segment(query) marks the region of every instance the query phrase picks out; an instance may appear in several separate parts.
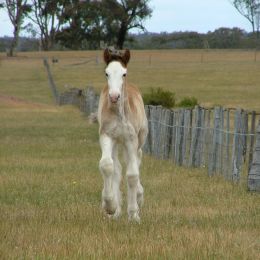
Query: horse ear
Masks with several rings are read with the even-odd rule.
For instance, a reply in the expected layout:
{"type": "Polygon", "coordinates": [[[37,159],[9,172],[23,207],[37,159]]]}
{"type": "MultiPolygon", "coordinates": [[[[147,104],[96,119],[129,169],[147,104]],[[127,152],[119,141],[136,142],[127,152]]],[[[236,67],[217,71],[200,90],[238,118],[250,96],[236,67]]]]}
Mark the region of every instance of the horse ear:
{"type": "Polygon", "coordinates": [[[106,48],[104,52],[104,60],[107,65],[108,65],[111,59],[111,56],[108,48],[106,48]]]}
{"type": "Polygon", "coordinates": [[[123,63],[126,65],[127,65],[130,59],[130,50],[128,49],[126,49],[123,57],[122,58],[123,63]]]}

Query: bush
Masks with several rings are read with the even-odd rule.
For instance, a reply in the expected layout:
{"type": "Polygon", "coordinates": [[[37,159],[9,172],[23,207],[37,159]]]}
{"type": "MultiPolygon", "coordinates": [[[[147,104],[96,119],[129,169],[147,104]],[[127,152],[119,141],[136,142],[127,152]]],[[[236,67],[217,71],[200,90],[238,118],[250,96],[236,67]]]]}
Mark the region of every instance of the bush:
{"type": "Polygon", "coordinates": [[[194,97],[185,97],[178,103],[178,107],[194,108],[197,104],[198,106],[198,100],[194,97]]]}
{"type": "Polygon", "coordinates": [[[175,105],[175,93],[174,93],[170,91],[164,90],[160,88],[156,88],[156,89],[151,88],[149,93],[145,94],[144,94],[143,98],[145,106],[146,105],[152,105],[156,106],[160,105],[166,108],[173,108],[175,105]]]}

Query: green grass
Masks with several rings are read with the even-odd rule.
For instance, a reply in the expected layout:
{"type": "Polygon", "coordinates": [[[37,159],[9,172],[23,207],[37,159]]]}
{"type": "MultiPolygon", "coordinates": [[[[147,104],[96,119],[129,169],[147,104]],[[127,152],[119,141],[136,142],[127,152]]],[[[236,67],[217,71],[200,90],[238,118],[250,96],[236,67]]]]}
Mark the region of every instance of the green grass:
{"type": "MultiPolygon", "coordinates": [[[[189,169],[176,167],[170,161],[160,161],[148,156],[144,157],[141,177],[145,190],[145,203],[141,213],[141,224],[128,223],[126,211],[126,184],[124,179],[122,187],[124,197],[123,216],[117,221],[111,221],[102,213],[100,200],[102,187],[102,178],[98,170],[98,163],[100,156],[98,141],[98,127],[88,123],[87,119],[74,107],[54,107],[40,59],[26,61],[3,60],[1,64],[0,91],[0,116],[1,120],[0,137],[0,259],[182,259],[258,259],[260,254],[260,199],[258,194],[248,192],[244,181],[236,186],[220,177],[209,178],[204,169],[189,169]],[[9,98],[13,96],[20,98],[9,98]]],[[[61,67],[55,67],[55,75],[60,87],[68,78],[68,72],[61,74],[61,67]]],[[[83,85],[85,75],[73,69],[71,73],[75,76],[78,72],[78,76],[70,79],[83,85]]],[[[93,82],[101,80],[103,76],[98,76],[98,72],[93,73],[93,82]]],[[[137,71],[128,76],[133,78],[142,76],[137,71]]],[[[87,65],[94,70],[96,64],[87,65]]],[[[252,99],[252,106],[259,107],[252,99]]],[[[91,70],[86,77],[91,78],[91,70]]]]}

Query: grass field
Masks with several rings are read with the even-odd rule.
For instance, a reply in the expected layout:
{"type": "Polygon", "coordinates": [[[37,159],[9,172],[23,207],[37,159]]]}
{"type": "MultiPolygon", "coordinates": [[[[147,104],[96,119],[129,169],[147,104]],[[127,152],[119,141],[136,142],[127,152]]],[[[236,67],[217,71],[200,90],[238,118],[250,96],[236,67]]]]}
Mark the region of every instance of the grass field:
{"type": "MultiPolygon", "coordinates": [[[[97,125],[90,125],[85,117],[72,107],[57,107],[53,105],[44,69],[39,54],[25,54],[32,58],[25,58],[21,53],[18,59],[6,59],[2,56],[0,67],[0,224],[0,259],[259,259],[260,251],[260,194],[248,193],[244,182],[237,185],[225,181],[220,177],[209,178],[203,169],[194,170],[176,167],[170,162],[161,161],[145,156],[142,168],[142,180],[145,190],[145,204],[141,212],[141,224],[128,224],[125,201],[123,215],[118,222],[108,220],[101,211],[100,202],[102,179],[98,171],[98,162],[100,155],[98,144],[97,125]]],[[[148,52],[134,52],[133,63],[130,67],[129,78],[134,82],[140,83],[144,92],[151,86],[159,86],[174,90],[178,97],[194,95],[202,102],[209,105],[217,103],[233,106],[240,105],[247,108],[260,110],[258,80],[260,62],[249,61],[250,52],[219,52],[207,54],[207,62],[200,63],[200,52],[153,52],[151,66],[148,52]],[[255,93],[251,96],[239,92],[247,81],[248,92],[255,93]],[[154,64],[155,55],[157,55],[158,64],[154,64]],[[229,91],[235,94],[228,98],[229,91]]],[[[91,62],[84,65],[70,65],[75,63],[84,62],[91,54],[94,58],[97,53],[49,53],[50,57],[55,56],[60,57],[60,61],[52,67],[57,84],[62,91],[65,84],[83,87],[91,83],[100,90],[103,84],[103,74],[104,65],[91,62]]],[[[125,196],[125,180],[121,186],[125,196]]]]}
{"type": "MultiPolygon", "coordinates": [[[[260,111],[260,72],[260,52],[255,63],[254,60],[255,51],[209,51],[204,53],[200,50],[177,50],[173,51],[133,51],[130,63],[128,76],[130,81],[136,84],[141,88],[143,92],[147,92],[152,87],[159,87],[176,92],[177,100],[187,96],[195,96],[199,101],[201,105],[211,106],[216,105],[223,105],[227,107],[238,107],[260,111]],[[203,53],[203,62],[201,62],[201,57],[203,53]]],[[[46,101],[51,102],[50,93],[46,87],[46,76],[43,67],[42,57],[45,56],[58,58],[60,62],[53,64],[52,69],[55,81],[62,92],[68,86],[72,86],[84,88],[88,85],[92,85],[99,91],[104,87],[104,65],[101,51],[93,51],[91,52],[69,52],[31,53],[24,53],[20,55],[18,59],[5,59],[4,54],[0,55],[0,60],[1,76],[0,80],[1,92],[12,95],[30,98],[38,102],[46,101]],[[96,65],[96,57],[98,57],[99,63],[96,65]],[[24,87],[20,88],[22,82],[24,87]]]]}

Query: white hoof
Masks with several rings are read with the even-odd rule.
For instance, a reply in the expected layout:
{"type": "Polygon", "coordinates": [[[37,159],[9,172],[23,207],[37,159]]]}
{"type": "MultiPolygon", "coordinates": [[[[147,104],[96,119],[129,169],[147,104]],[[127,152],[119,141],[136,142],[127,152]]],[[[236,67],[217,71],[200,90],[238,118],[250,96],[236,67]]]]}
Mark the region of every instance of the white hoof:
{"type": "Polygon", "coordinates": [[[118,207],[115,212],[115,213],[111,215],[112,214],[107,214],[108,217],[114,220],[118,220],[121,215],[121,209],[122,208],[118,207]]]}
{"type": "Polygon", "coordinates": [[[128,220],[131,222],[141,223],[140,222],[140,218],[138,212],[129,212],[128,220]]]}
{"type": "Polygon", "coordinates": [[[104,197],[102,200],[102,207],[108,215],[114,215],[117,209],[117,205],[115,199],[112,197],[104,197]]]}
{"type": "Polygon", "coordinates": [[[138,193],[137,196],[137,202],[139,207],[143,206],[144,200],[144,198],[143,193],[138,193]]]}

